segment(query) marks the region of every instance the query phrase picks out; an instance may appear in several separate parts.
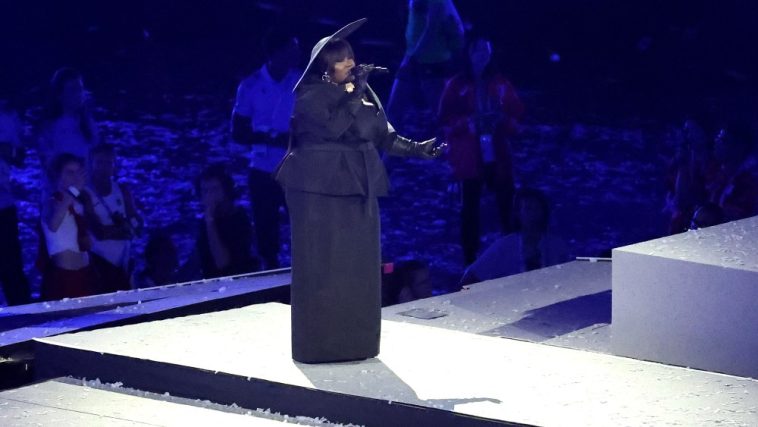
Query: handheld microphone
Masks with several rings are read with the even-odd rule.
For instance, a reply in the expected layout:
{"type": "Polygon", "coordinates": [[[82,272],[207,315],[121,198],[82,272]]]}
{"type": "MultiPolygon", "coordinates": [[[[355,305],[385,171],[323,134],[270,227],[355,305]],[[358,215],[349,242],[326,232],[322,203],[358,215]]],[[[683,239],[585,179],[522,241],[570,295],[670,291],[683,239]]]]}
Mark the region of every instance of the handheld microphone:
{"type": "Polygon", "coordinates": [[[373,72],[380,73],[388,73],[389,69],[388,68],[372,64],[360,64],[356,67],[359,68],[362,73],[369,73],[373,72]]]}

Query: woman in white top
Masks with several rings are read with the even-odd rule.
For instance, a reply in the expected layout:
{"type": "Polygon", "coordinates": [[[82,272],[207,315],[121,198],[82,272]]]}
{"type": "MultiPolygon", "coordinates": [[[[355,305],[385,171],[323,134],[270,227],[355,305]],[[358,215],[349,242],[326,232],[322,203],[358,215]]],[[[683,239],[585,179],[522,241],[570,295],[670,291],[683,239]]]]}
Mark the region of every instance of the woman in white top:
{"type": "Polygon", "coordinates": [[[141,220],[137,212],[132,195],[124,185],[117,183],[114,178],[116,157],[115,148],[109,144],[100,144],[90,151],[90,181],[85,190],[90,195],[91,205],[86,206],[86,214],[94,245],[91,250],[92,263],[100,278],[101,287],[99,291],[103,293],[130,289],[131,264],[130,251],[132,239],[141,225],[141,220]]]}
{"type": "Polygon", "coordinates": [[[72,68],[61,68],[55,72],[51,80],[50,98],[43,112],[43,120],[39,129],[38,142],[40,157],[43,167],[48,166],[47,162],[58,154],[69,153],[87,161],[90,148],[98,144],[99,137],[96,125],[91,116],[87,107],[86,91],[84,87],[81,74],[72,68]]]}
{"type": "Polygon", "coordinates": [[[43,203],[41,226],[44,238],[41,252],[46,262],[42,269],[43,275],[41,290],[41,300],[50,300],[96,294],[96,278],[90,266],[88,251],[92,243],[87,233],[84,218],[84,206],[87,202],[84,191],[85,175],[82,161],[72,154],[64,153],[52,158],[48,172],[53,195],[43,203]]]}

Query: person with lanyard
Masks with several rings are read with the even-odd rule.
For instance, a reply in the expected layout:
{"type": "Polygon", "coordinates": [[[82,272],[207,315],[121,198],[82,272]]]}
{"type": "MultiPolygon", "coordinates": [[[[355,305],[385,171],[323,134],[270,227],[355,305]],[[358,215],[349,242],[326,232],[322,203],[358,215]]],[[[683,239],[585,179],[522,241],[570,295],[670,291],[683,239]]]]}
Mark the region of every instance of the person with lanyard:
{"type": "Polygon", "coordinates": [[[389,182],[378,148],[392,155],[437,158],[442,149],[433,138],[420,143],[398,136],[388,122],[378,98],[366,82],[373,66],[356,64],[352,47],[345,38],[365,22],[365,18],[351,23],[330,36],[322,38],[313,48],[308,66],[295,88],[296,98],[290,149],[275,175],[284,188],[291,219],[292,249],[291,315],[292,319],[292,358],[302,363],[323,363],[367,359],[379,354],[381,307],[381,264],[380,225],[378,197],[388,194],[389,182]]]}
{"type": "Polygon", "coordinates": [[[90,151],[90,182],[85,189],[92,201],[92,205],[84,205],[93,238],[91,253],[92,263],[100,278],[100,288],[98,294],[131,289],[131,242],[141,228],[142,220],[137,211],[134,199],[128,188],[115,180],[116,162],[115,146],[108,144],[100,144],[90,151]]]}
{"type": "Polygon", "coordinates": [[[238,143],[252,146],[248,183],[252,205],[253,219],[259,254],[262,257],[265,269],[274,269],[279,267],[278,257],[280,246],[279,208],[285,205],[284,198],[282,190],[272,177],[272,173],[286,152],[289,135],[290,120],[294,104],[293,89],[301,73],[297,68],[300,52],[297,39],[292,35],[275,28],[267,36],[264,43],[267,59],[263,66],[240,83],[232,115],[231,127],[232,139],[238,143]]]}
{"type": "Polygon", "coordinates": [[[495,192],[502,232],[510,232],[513,197],[515,188],[510,140],[518,131],[518,123],[524,111],[524,107],[511,83],[496,69],[492,59],[492,44],[487,38],[473,37],[469,46],[469,69],[448,81],[441,99],[439,115],[443,134],[450,147],[447,157],[456,185],[460,184],[462,198],[461,219],[461,241],[465,265],[469,265],[476,259],[480,241],[480,202],[483,188],[485,184],[495,192]]]}

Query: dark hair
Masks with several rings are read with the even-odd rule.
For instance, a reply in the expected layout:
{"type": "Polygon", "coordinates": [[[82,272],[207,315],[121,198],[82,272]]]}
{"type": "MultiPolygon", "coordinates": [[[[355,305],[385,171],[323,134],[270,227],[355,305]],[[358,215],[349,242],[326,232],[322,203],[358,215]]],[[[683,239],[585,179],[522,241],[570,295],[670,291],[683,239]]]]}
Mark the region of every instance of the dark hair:
{"type": "Polygon", "coordinates": [[[97,145],[90,149],[90,158],[94,158],[96,155],[105,154],[111,155],[115,156],[116,152],[115,146],[111,144],[107,143],[102,143],[97,145]]]}
{"type": "Polygon", "coordinates": [[[47,171],[47,177],[50,182],[54,182],[58,180],[65,166],[71,163],[78,163],[82,168],[84,165],[84,161],[79,157],[69,153],[62,153],[55,156],[50,162],[47,171]]]}
{"type": "Polygon", "coordinates": [[[262,39],[262,48],[267,58],[269,59],[276,54],[293,43],[297,45],[298,39],[289,31],[283,28],[290,28],[285,25],[276,25],[271,27],[262,39]]]}
{"type": "Polygon", "coordinates": [[[334,72],[334,65],[348,58],[354,59],[354,55],[352,47],[349,42],[343,39],[335,39],[328,42],[319,53],[314,61],[312,73],[320,75],[324,74],[326,72],[330,74],[334,72]]]}
{"type": "Polygon", "coordinates": [[[202,182],[206,182],[212,180],[217,180],[222,186],[225,195],[228,200],[235,200],[235,185],[232,177],[226,172],[226,167],[222,164],[215,164],[205,168],[198,177],[195,183],[195,188],[197,195],[201,194],[200,188],[202,182]]]}
{"type": "Polygon", "coordinates": [[[541,231],[546,232],[549,226],[551,209],[549,200],[545,193],[538,189],[524,187],[517,190],[514,196],[513,203],[512,220],[514,230],[521,231],[523,227],[519,217],[519,212],[522,205],[529,200],[537,202],[542,210],[542,222],[539,226],[541,231]]]}
{"type": "Polygon", "coordinates": [[[486,78],[493,76],[497,71],[495,63],[493,43],[491,38],[481,34],[472,34],[474,33],[468,35],[468,40],[465,52],[466,58],[465,56],[466,67],[465,72],[469,77],[473,77],[473,72],[472,65],[470,61],[470,55],[478,43],[483,42],[489,43],[491,49],[493,49],[489,63],[485,67],[483,71],[483,76],[486,78]]]}
{"type": "MultiPolygon", "coordinates": [[[[64,67],[55,71],[51,79],[47,104],[43,110],[43,119],[48,120],[53,120],[61,117],[63,113],[62,106],[60,102],[60,98],[63,92],[66,83],[83,79],[81,73],[75,69],[70,67],[64,67]]],[[[89,118],[89,113],[84,105],[80,113],[80,129],[87,140],[91,140],[94,135],[93,131],[91,128],[89,118]]]]}

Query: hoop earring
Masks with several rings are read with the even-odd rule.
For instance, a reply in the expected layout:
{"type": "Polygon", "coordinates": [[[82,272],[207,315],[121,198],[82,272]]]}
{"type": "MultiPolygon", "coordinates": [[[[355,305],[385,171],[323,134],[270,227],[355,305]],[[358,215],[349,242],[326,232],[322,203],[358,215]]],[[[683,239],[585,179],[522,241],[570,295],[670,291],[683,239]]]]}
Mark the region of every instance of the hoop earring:
{"type": "Polygon", "coordinates": [[[330,83],[332,82],[331,76],[328,73],[328,71],[325,71],[321,77],[322,81],[324,81],[330,83]]]}

